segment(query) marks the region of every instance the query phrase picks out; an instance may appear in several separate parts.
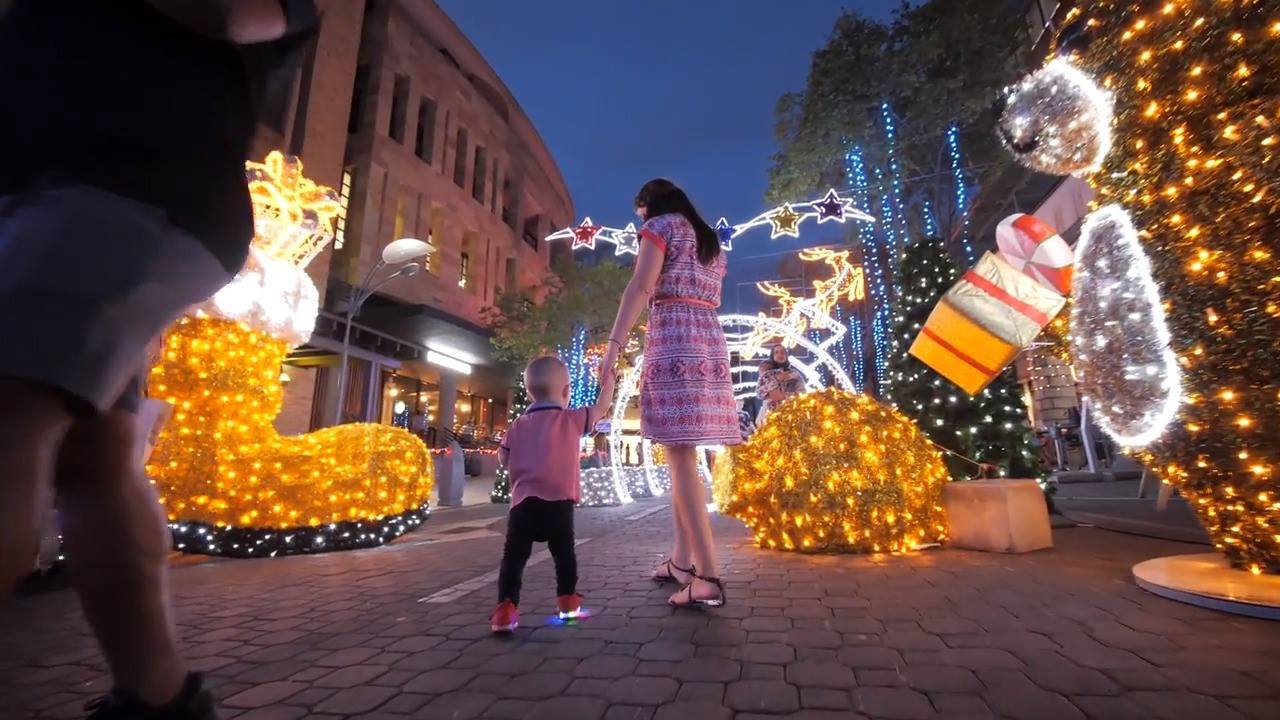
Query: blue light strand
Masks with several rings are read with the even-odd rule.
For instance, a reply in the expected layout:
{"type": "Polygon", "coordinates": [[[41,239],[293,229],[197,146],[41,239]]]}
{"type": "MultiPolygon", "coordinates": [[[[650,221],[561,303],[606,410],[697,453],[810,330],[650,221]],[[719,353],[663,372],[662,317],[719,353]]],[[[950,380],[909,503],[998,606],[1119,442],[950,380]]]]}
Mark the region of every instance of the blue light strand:
{"type": "Polygon", "coordinates": [[[846,372],[850,373],[855,392],[861,392],[865,384],[865,373],[861,333],[862,329],[860,321],[856,314],[852,314],[846,319],[842,306],[837,303],[836,308],[836,320],[847,329],[846,338],[839,343],[840,361],[846,372]]]}
{"type": "Polygon", "coordinates": [[[890,225],[893,234],[889,238],[891,257],[890,270],[895,299],[900,292],[900,280],[898,276],[898,265],[907,240],[907,233],[905,213],[903,207],[903,196],[901,180],[901,171],[896,152],[897,136],[896,126],[891,108],[887,102],[883,102],[881,108],[883,125],[886,138],[888,167],[889,171],[890,225]]]}
{"type": "MultiPolygon", "coordinates": [[[[882,317],[881,309],[887,307],[889,299],[885,278],[885,264],[881,259],[877,237],[881,227],[861,222],[858,226],[858,234],[865,268],[869,268],[870,281],[871,327],[871,340],[878,380],[883,377],[889,350],[889,334],[882,317]]],[[[860,148],[853,145],[846,154],[846,176],[853,188],[854,202],[859,210],[872,215],[870,191],[865,162],[860,148]]],[[[862,341],[860,335],[857,343],[860,350],[862,341]]],[[[864,370],[863,383],[866,388],[866,378],[864,370]]],[[[861,363],[862,352],[857,355],[861,363]]]]}
{"type": "Polygon", "coordinates": [[[966,259],[970,266],[975,262],[974,252],[971,241],[968,189],[963,167],[959,143],[959,130],[957,125],[953,124],[948,128],[946,136],[949,151],[955,192],[955,206],[956,212],[962,223],[961,237],[966,259]]]}
{"type": "Polygon", "coordinates": [[[926,237],[937,237],[939,231],[935,215],[931,203],[926,197],[922,203],[922,215],[925,227],[926,237]]]}
{"type": "Polygon", "coordinates": [[[585,406],[594,402],[595,386],[585,359],[587,332],[585,327],[580,327],[575,330],[571,343],[570,349],[567,354],[563,347],[559,348],[561,357],[565,359],[570,378],[570,407],[576,408],[585,406]]]}

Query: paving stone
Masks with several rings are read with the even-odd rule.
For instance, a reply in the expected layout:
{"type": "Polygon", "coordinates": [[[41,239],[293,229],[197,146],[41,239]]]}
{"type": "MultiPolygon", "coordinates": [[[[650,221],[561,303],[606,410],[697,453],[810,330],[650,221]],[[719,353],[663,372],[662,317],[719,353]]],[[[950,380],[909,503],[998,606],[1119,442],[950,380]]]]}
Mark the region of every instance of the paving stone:
{"type": "MultiPolygon", "coordinates": [[[[277,705],[276,706],[257,708],[244,712],[234,716],[235,720],[296,720],[307,715],[307,708],[277,705]]],[[[220,710],[225,715],[225,710],[220,710]]],[[[83,711],[79,714],[83,716],[83,711]]]]}
{"type": "Polygon", "coordinates": [[[873,669],[857,669],[855,673],[857,686],[905,686],[905,680],[901,670],[873,669]]]}
{"type": "Polygon", "coordinates": [[[317,660],[316,664],[336,668],[345,667],[361,663],[378,654],[380,650],[376,648],[364,647],[349,647],[332,652],[317,660]]]}
{"type": "Polygon", "coordinates": [[[728,684],[725,697],[725,705],[739,712],[759,712],[780,713],[799,710],[799,694],[796,687],[784,682],[768,680],[745,680],[728,684]]]}
{"type": "Polygon", "coordinates": [[[377,686],[349,687],[339,691],[315,706],[314,710],[318,712],[325,712],[345,715],[367,712],[384,704],[396,694],[396,689],[377,686]]]}
{"type": "Polygon", "coordinates": [[[854,690],[852,704],[854,710],[876,718],[891,718],[907,720],[927,719],[933,715],[933,708],[928,698],[924,695],[906,688],[868,687],[861,687],[854,690]]]}
{"type": "Polygon", "coordinates": [[[445,668],[438,668],[418,675],[403,685],[403,690],[407,692],[430,694],[441,694],[460,689],[477,676],[476,672],[469,670],[445,668]]]}
{"type": "Polygon", "coordinates": [[[986,669],[1019,669],[1023,667],[1023,663],[1016,657],[1007,651],[993,648],[950,648],[942,652],[942,664],[954,665],[975,670],[986,669]]]}
{"type": "Polygon", "coordinates": [[[785,617],[757,617],[748,617],[741,621],[741,630],[748,631],[785,632],[791,629],[792,625],[792,619],[785,617]]]}
{"type": "Polygon", "coordinates": [[[980,695],[967,693],[930,693],[929,698],[936,710],[949,717],[984,718],[993,718],[997,717],[986,704],[980,695]]]}
{"type": "Polygon", "coordinates": [[[602,697],[606,695],[613,680],[600,678],[576,678],[570,684],[566,690],[564,691],[566,695],[581,695],[602,697]]]}
{"type": "Polygon", "coordinates": [[[669,677],[674,673],[676,666],[674,662],[658,661],[640,661],[634,672],[635,675],[644,676],[658,676],[669,677]]]}
{"type": "Polygon", "coordinates": [[[786,681],[801,688],[812,687],[846,689],[854,685],[854,673],[848,666],[835,662],[796,662],[786,666],[786,681]]]}
{"type": "Polygon", "coordinates": [[[711,658],[703,659],[696,658],[683,661],[677,664],[672,676],[683,682],[713,682],[724,683],[738,680],[741,675],[741,664],[736,661],[724,659],[711,658]]]}
{"type": "Polygon", "coordinates": [[[941,650],[947,647],[938,636],[916,630],[918,631],[888,631],[882,637],[882,642],[887,647],[902,650],[941,650]]]}
{"type": "Polygon", "coordinates": [[[983,685],[971,670],[962,667],[946,666],[908,665],[904,671],[905,684],[912,689],[928,693],[939,692],[963,693],[970,692],[978,692],[983,689],[983,685]]]}
{"type": "Polygon", "coordinates": [[[800,701],[803,708],[814,709],[844,710],[850,708],[850,693],[846,690],[837,690],[822,688],[805,687],[800,689],[800,701]]]}
{"type": "Polygon", "coordinates": [[[416,717],[429,718],[447,718],[451,720],[469,720],[480,717],[485,710],[496,702],[498,698],[490,693],[479,693],[460,691],[439,696],[423,707],[416,713],[416,717]]]}
{"type": "Polygon", "coordinates": [[[459,656],[459,652],[432,649],[415,653],[395,663],[393,667],[400,669],[424,671],[446,666],[459,656]]]}
{"type": "Polygon", "coordinates": [[[864,647],[844,647],[838,653],[839,662],[856,669],[866,668],[871,669],[896,669],[904,663],[898,651],[888,648],[872,646],[864,647]]]}
{"type": "Polygon", "coordinates": [[[227,697],[222,702],[230,707],[251,708],[270,706],[281,702],[307,688],[304,684],[285,681],[278,681],[257,685],[227,697]]]}
{"type": "MultiPolygon", "coordinates": [[[[1276,695],[1276,689],[1244,673],[1226,668],[1200,667],[1171,667],[1163,670],[1175,683],[1192,692],[1218,697],[1254,697],[1276,695]]],[[[1280,673],[1280,668],[1274,672],[1280,673]]]]}
{"type": "MultiPolygon", "coordinates": [[[[659,707],[653,716],[653,720],[734,720],[734,715],[733,711],[716,703],[678,701],[659,707]]],[[[613,720],[612,716],[607,720],[613,720]]]]}
{"type": "Polygon", "coordinates": [[[683,660],[692,657],[694,652],[693,646],[687,642],[655,641],[642,645],[635,655],[641,660],[660,661],[670,662],[683,660]]]}
{"type": "Polygon", "coordinates": [[[1256,720],[1273,720],[1280,717],[1280,698],[1229,698],[1226,703],[1247,717],[1256,720]]]}
{"type": "Polygon", "coordinates": [[[669,677],[624,677],[613,681],[607,691],[607,697],[610,703],[633,705],[660,705],[674,701],[680,685],[669,677]]]}
{"type": "Polygon", "coordinates": [[[1145,714],[1141,706],[1125,696],[1103,696],[1073,695],[1068,698],[1070,702],[1078,708],[1089,718],[1096,718],[1102,720],[1109,720],[1113,718],[1130,718],[1143,717],[1145,714]]]}
{"type": "Polygon", "coordinates": [[[792,629],[786,633],[786,643],[798,647],[837,648],[843,644],[840,633],[832,630],[822,629],[801,629],[792,629]]]}
{"type": "Polygon", "coordinates": [[[986,687],[983,697],[988,706],[1001,715],[1019,720],[1083,720],[1084,716],[1078,708],[1060,695],[1039,688],[1020,671],[1004,670],[979,671],[980,678],[986,687]]]}
{"type": "Polygon", "coordinates": [[[576,676],[590,678],[616,678],[632,675],[640,662],[634,658],[622,655],[601,655],[580,661],[571,672],[576,676]]]}
{"type": "Polygon", "coordinates": [[[503,699],[496,702],[484,711],[484,720],[523,720],[538,704],[532,701],[509,699],[503,699]]]}
{"type": "Polygon", "coordinates": [[[1064,695],[1119,695],[1123,689],[1106,675],[1095,669],[1081,667],[1060,655],[1052,652],[1040,652],[1027,658],[1025,673],[1029,679],[1042,689],[1064,695]]]}
{"type": "Polygon", "coordinates": [[[772,643],[749,643],[738,648],[735,654],[735,658],[744,662],[772,664],[784,664],[795,660],[795,649],[788,645],[772,643]]]}
{"type": "Polygon", "coordinates": [[[569,718],[587,720],[597,720],[603,717],[608,708],[608,704],[603,698],[595,697],[559,697],[540,701],[526,717],[530,720],[565,720],[569,718]]]}
{"type": "Polygon", "coordinates": [[[430,695],[407,692],[401,692],[388,701],[382,708],[384,711],[406,714],[413,713],[424,706],[433,699],[430,695]]]}
{"type": "Polygon", "coordinates": [[[719,682],[682,682],[676,698],[676,701],[713,703],[719,705],[723,700],[725,689],[725,683],[719,682]]]}
{"type": "Polygon", "coordinates": [[[320,687],[343,688],[350,688],[368,684],[389,670],[386,666],[376,665],[356,665],[349,667],[338,669],[314,681],[314,685],[320,687]]]}
{"type": "Polygon", "coordinates": [[[741,677],[742,680],[777,680],[782,681],[785,677],[785,667],[782,665],[776,665],[753,663],[747,663],[742,666],[741,677]]]}
{"type": "Polygon", "coordinates": [[[1146,715],[1164,720],[1180,720],[1184,718],[1213,718],[1213,720],[1233,720],[1244,716],[1218,699],[1188,692],[1167,690],[1168,691],[1137,691],[1129,693],[1124,696],[1139,706],[1146,715]]]}
{"type": "Polygon", "coordinates": [[[574,678],[566,673],[552,673],[534,672],[510,678],[497,689],[497,694],[503,698],[538,700],[546,699],[556,696],[566,689],[574,678]]]}
{"type": "Polygon", "coordinates": [[[639,706],[611,705],[605,715],[605,720],[652,720],[655,715],[655,708],[639,706]]]}
{"type": "Polygon", "coordinates": [[[476,669],[480,672],[490,674],[520,675],[532,672],[539,668],[546,659],[541,655],[521,654],[509,654],[491,657],[483,664],[476,669]]]}

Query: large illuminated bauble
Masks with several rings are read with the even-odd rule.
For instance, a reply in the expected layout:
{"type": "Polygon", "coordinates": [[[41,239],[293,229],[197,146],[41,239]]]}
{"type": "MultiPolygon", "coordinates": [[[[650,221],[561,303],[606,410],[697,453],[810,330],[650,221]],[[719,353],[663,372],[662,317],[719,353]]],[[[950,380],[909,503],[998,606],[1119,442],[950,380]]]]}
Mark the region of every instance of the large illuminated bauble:
{"type": "Polygon", "coordinates": [[[1080,395],[1089,401],[1090,412],[1101,428],[1123,446],[1142,447],[1159,438],[1176,415],[1181,397],[1180,374],[1158,289],[1137,232],[1126,212],[1117,205],[1108,205],[1087,216],[1076,251],[1077,289],[1071,312],[1071,344],[1080,395]]]}
{"type": "Polygon", "coordinates": [[[942,488],[950,479],[941,455],[910,419],[866,396],[835,389],[827,389],[791,399],[772,412],[767,422],[734,455],[732,493],[722,511],[743,520],[754,532],[756,542],[762,547],[805,552],[895,552],[915,549],[945,539],[946,522],[941,500],[942,488]]]}
{"type": "Polygon", "coordinates": [[[349,521],[373,521],[420,509],[428,501],[433,484],[431,455],[423,443],[409,432],[391,426],[368,424],[342,425],[299,436],[280,436],[272,424],[282,405],[281,364],[290,347],[288,342],[229,320],[207,317],[184,317],[166,334],[162,360],[151,370],[150,395],[174,405],[173,417],[161,432],[147,468],[171,520],[223,527],[266,529],[304,528],[349,521]]]}
{"type": "Polygon", "coordinates": [[[1034,170],[1055,175],[1078,175],[1097,170],[1111,147],[1112,97],[1066,58],[1057,58],[1006,91],[997,123],[997,132],[1003,143],[1019,162],[1034,170]]]}

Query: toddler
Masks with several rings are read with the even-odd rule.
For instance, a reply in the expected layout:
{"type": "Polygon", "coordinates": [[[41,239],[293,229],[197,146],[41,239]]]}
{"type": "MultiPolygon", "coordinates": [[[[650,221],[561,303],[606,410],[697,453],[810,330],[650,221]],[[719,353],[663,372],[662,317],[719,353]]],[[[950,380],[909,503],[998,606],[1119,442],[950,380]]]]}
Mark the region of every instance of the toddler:
{"type": "Polygon", "coordinates": [[[493,633],[511,633],[518,625],[518,606],[523,571],[535,542],[546,542],[554,562],[557,581],[557,608],[560,618],[577,617],[581,608],[581,597],[576,591],[577,575],[573,523],[574,507],[580,497],[579,442],[606,413],[613,396],[614,378],[611,368],[601,368],[601,386],[598,402],[590,408],[566,409],[570,388],[568,367],[556,357],[541,357],[531,362],[524,371],[524,383],[533,403],[509,428],[499,453],[500,464],[509,470],[512,502],[499,578],[499,602],[490,619],[493,633]]]}

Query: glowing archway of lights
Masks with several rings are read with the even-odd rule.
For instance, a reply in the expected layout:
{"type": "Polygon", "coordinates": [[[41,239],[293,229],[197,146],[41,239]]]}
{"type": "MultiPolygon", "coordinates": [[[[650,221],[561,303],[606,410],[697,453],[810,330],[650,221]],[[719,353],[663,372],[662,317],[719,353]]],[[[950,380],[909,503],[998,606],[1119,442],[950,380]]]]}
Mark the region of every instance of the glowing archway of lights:
{"type": "MultiPolygon", "coordinates": [[[[759,346],[750,354],[746,353],[758,336],[777,337],[790,346],[800,346],[814,356],[813,362],[807,363],[793,359],[792,363],[806,379],[807,391],[825,386],[819,367],[826,367],[836,385],[851,392],[856,392],[852,382],[839,362],[828,350],[843,337],[843,326],[833,323],[833,333],[821,343],[814,343],[802,331],[780,319],[761,315],[727,314],[719,317],[730,353],[738,352],[743,359],[756,356],[759,346]]],[[[641,355],[618,383],[609,432],[610,453],[613,473],[614,491],[624,504],[631,501],[631,496],[623,477],[622,423],[631,400],[638,392],[644,362],[641,355]]],[[[666,491],[658,484],[651,444],[642,438],[640,454],[649,493],[656,498],[666,491]]],[[[705,449],[720,451],[722,446],[698,446],[699,465],[705,479],[710,479],[710,470],[705,461],[705,449]]],[[[735,399],[739,400],[752,394],[746,387],[754,387],[754,383],[735,384],[735,399]]],[[[756,368],[737,366],[734,371],[756,372],[756,368]]]]}

